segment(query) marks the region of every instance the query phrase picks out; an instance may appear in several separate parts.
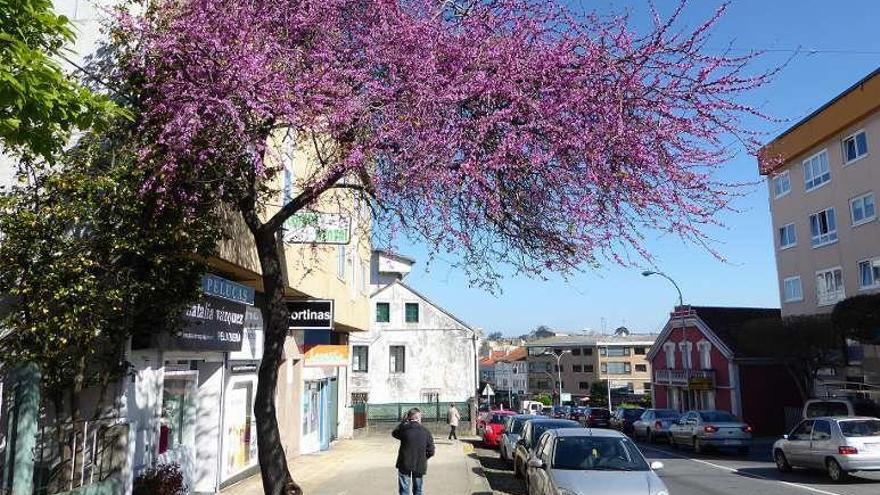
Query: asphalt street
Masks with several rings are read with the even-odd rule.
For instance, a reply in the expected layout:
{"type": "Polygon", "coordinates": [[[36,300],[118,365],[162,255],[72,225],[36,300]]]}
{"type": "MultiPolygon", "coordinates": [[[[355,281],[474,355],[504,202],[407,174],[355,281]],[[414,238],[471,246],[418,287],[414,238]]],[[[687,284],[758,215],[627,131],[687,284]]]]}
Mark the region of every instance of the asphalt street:
{"type": "MultiPolygon", "coordinates": [[[[650,461],[661,461],[665,468],[658,472],[668,487],[671,495],[730,495],[734,494],[775,495],[880,495],[880,473],[855,474],[852,481],[841,484],[832,483],[823,472],[797,469],[790,473],[778,473],[770,455],[770,444],[766,442],[755,447],[749,456],[741,457],[733,453],[719,452],[696,454],[688,450],[673,450],[668,445],[639,443],[640,448],[650,461]]],[[[497,450],[483,448],[477,443],[475,453],[495,494],[526,495],[523,483],[513,477],[512,470],[500,460],[497,450]]]]}

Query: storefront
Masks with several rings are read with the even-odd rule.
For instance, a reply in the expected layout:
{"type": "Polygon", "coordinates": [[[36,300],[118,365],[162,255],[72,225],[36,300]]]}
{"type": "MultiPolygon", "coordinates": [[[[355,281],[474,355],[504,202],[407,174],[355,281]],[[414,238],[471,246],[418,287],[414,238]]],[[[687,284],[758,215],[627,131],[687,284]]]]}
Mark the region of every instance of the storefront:
{"type": "Polygon", "coordinates": [[[223,481],[245,471],[255,465],[255,430],[253,426],[253,397],[256,387],[256,371],[262,351],[262,320],[260,310],[254,307],[254,290],[213,275],[204,275],[203,280],[203,296],[186,311],[183,329],[176,334],[158,333],[133,339],[129,357],[136,371],[127,393],[126,411],[133,428],[130,440],[133,472],[137,473],[154,464],[169,463],[179,465],[191,493],[215,493],[223,481]]]}

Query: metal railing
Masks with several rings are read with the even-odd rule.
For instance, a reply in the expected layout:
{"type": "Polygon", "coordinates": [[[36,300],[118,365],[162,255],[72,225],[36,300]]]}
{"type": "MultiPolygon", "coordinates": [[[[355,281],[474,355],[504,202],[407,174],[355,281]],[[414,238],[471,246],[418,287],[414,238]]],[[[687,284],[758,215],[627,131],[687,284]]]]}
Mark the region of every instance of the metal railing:
{"type": "Polygon", "coordinates": [[[118,418],[103,418],[97,420],[68,422],[46,425],[40,428],[35,444],[34,495],[51,495],[72,490],[105,480],[120,472],[126,461],[129,425],[118,418]]]}
{"type": "MultiPolygon", "coordinates": [[[[400,403],[378,404],[366,404],[366,416],[367,422],[373,423],[380,422],[399,422],[405,413],[410,409],[416,407],[422,411],[422,423],[437,422],[445,422],[447,417],[447,410],[449,406],[450,402],[430,402],[428,403],[400,403]]],[[[459,410],[461,421],[470,421],[470,410],[467,401],[454,402],[459,410]]]]}
{"type": "Polygon", "coordinates": [[[713,387],[715,383],[715,370],[709,370],[675,369],[656,369],[654,373],[655,382],[659,384],[664,384],[687,385],[694,379],[701,380],[710,380],[713,387]]]}

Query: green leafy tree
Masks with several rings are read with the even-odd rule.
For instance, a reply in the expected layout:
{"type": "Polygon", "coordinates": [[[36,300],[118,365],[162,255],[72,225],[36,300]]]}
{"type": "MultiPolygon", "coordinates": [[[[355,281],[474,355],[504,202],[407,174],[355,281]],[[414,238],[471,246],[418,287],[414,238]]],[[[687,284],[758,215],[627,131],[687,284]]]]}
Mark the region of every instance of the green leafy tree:
{"type": "Polygon", "coordinates": [[[832,313],[832,321],[835,326],[845,337],[867,344],[880,344],[880,294],[866,294],[848,298],[836,304],[832,313]]]}
{"type": "Polygon", "coordinates": [[[67,142],[72,129],[87,129],[113,111],[114,106],[108,99],[94,93],[63,71],[57,61],[64,56],[64,47],[74,39],[68,19],[53,12],[51,0],[0,0],[0,142],[6,150],[28,158],[37,158],[52,161],[67,142]]]}
{"type": "Polygon", "coordinates": [[[79,413],[78,392],[88,387],[105,388],[127,370],[121,353],[129,336],[165,329],[174,330],[187,303],[197,297],[204,259],[215,251],[219,239],[214,216],[189,217],[177,209],[157,208],[155,201],[140,191],[144,176],[132,163],[134,154],[128,149],[128,132],[124,124],[115,131],[99,136],[85,136],[64,158],[63,164],[50,168],[23,167],[18,184],[0,196],[0,293],[9,295],[8,307],[0,322],[0,327],[9,330],[0,341],[0,351],[6,364],[35,363],[42,368],[44,394],[55,407],[56,415],[76,419],[79,413]]]}
{"type": "Polygon", "coordinates": [[[608,392],[607,383],[604,381],[596,381],[591,384],[590,389],[590,405],[595,406],[607,406],[608,404],[607,398],[608,392]]]}

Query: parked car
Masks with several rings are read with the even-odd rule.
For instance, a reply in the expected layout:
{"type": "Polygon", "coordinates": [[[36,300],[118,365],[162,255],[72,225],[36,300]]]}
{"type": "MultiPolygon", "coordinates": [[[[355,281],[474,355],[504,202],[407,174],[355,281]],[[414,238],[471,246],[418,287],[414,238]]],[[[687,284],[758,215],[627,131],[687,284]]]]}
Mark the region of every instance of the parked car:
{"type": "Polygon", "coordinates": [[[541,410],[541,415],[549,417],[552,413],[553,408],[550,406],[543,406],[541,410]]]}
{"type": "Polygon", "coordinates": [[[868,417],[841,417],[819,417],[802,420],[789,434],[773,444],[773,455],[778,471],[787,472],[796,467],[824,469],[835,483],[846,481],[851,471],[880,471],[880,419],[868,417]]]}
{"type": "Polygon", "coordinates": [[[610,428],[620,431],[626,435],[633,436],[633,423],[641,417],[645,410],[642,408],[619,408],[611,415],[610,422],[610,428]]]}
{"type": "Polygon", "coordinates": [[[606,428],[610,427],[610,419],[611,413],[607,408],[597,407],[589,407],[585,412],[585,416],[583,420],[583,424],[588,427],[595,428],[606,428]]]}
{"type": "Polygon", "coordinates": [[[558,419],[568,419],[568,414],[569,416],[571,410],[571,406],[554,406],[552,409],[551,417],[558,419]]]}
{"type": "Polygon", "coordinates": [[[696,453],[702,452],[705,447],[734,448],[741,455],[747,454],[750,448],[752,428],[747,424],[725,411],[712,410],[690,411],[686,413],[675,423],[669,427],[669,439],[671,447],[691,446],[696,453]]]}
{"type": "Polygon", "coordinates": [[[620,432],[609,430],[588,430],[579,429],[561,429],[545,432],[540,439],[535,454],[528,462],[528,495],[586,494],[597,495],[656,495],[669,493],[666,486],[654,471],[663,467],[661,462],[648,463],[635,444],[620,432]]]}
{"type": "Polygon", "coordinates": [[[532,401],[524,400],[521,405],[521,414],[540,414],[543,407],[544,407],[542,403],[536,401],[532,401]]]}
{"type": "Polygon", "coordinates": [[[803,419],[819,417],[862,416],[871,417],[880,417],[880,405],[870,399],[854,397],[834,397],[836,398],[810,399],[805,402],[802,415],[803,419]]]}
{"type": "Polygon", "coordinates": [[[504,429],[504,423],[506,418],[517,414],[513,411],[509,410],[502,410],[500,411],[493,411],[483,426],[482,437],[483,445],[492,448],[499,446],[504,429]]]}
{"type": "Polygon", "coordinates": [[[514,463],[514,475],[519,478],[524,478],[526,473],[527,463],[532,455],[538,439],[545,431],[553,429],[580,427],[581,425],[574,421],[561,419],[539,418],[535,418],[526,421],[523,427],[520,438],[517,442],[513,457],[514,463]]]}
{"type": "Polygon", "coordinates": [[[512,463],[514,451],[524,425],[527,420],[537,417],[531,414],[521,414],[505,417],[504,430],[499,448],[500,458],[507,463],[512,463]]]}
{"type": "Polygon", "coordinates": [[[633,422],[633,435],[636,440],[643,438],[652,443],[659,439],[668,440],[669,428],[671,424],[677,421],[681,415],[677,411],[669,409],[647,409],[637,421],[633,422]]]}
{"type": "Polygon", "coordinates": [[[583,422],[587,416],[587,412],[588,408],[583,406],[576,407],[572,407],[570,412],[568,418],[575,421],[583,422]]]}

